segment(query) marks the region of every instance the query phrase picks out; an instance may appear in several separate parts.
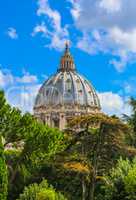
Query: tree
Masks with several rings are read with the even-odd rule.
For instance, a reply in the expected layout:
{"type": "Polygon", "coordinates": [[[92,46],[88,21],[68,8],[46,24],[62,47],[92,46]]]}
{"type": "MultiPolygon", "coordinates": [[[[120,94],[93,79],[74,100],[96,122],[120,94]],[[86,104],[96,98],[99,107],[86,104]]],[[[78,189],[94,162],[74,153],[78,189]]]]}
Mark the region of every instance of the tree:
{"type": "Polygon", "coordinates": [[[130,131],[131,129],[129,136],[129,142],[132,146],[136,147],[136,98],[135,100],[132,96],[129,101],[129,105],[131,106],[132,114],[129,116],[124,114],[123,116],[125,120],[128,124],[130,127],[130,131]]]}
{"type": "Polygon", "coordinates": [[[29,134],[25,138],[23,147],[20,153],[18,158],[15,163],[15,166],[13,166],[14,170],[13,169],[14,172],[11,177],[11,182],[13,182],[19,170],[29,170],[29,167],[33,165],[33,167],[38,165],[46,159],[47,160],[48,160],[56,154],[56,152],[57,152],[64,148],[63,147],[62,140],[63,142],[63,134],[57,129],[53,129],[46,126],[42,124],[37,122],[36,120],[32,120],[30,124],[29,130],[29,134]]]}
{"type": "Polygon", "coordinates": [[[8,182],[7,169],[4,156],[4,150],[2,142],[2,137],[0,134],[0,199],[3,200],[7,200],[7,194],[8,182]]]}
{"type": "Polygon", "coordinates": [[[83,194],[82,199],[85,199],[94,200],[95,194],[95,190],[97,182],[97,179],[103,176],[104,172],[110,168],[116,161],[119,157],[121,155],[125,154],[123,150],[127,151],[127,147],[125,144],[125,134],[128,129],[126,124],[125,124],[117,118],[115,117],[108,117],[107,115],[101,114],[93,114],[89,116],[78,117],[72,120],[69,125],[72,129],[73,135],[74,136],[72,139],[68,148],[70,148],[77,143],[78,145],[80,141],[82,160],[83,164],[87,163],[90,172],[89,173],[89,177],[90,177],[88,194],[85,194],[85,186],[84,177],[82,180],[83,190],[83,194]]]}
{"type": "Polygon", "coordinates": [[[26,129],[28,126],[30,115],[31,114],[28,114],[22,115],[20,110],[16,108],[12,108],[7,102],[3,91],[0,91],[0,131],[2,136],[4,140],[4,146],[6,146],[10,143],[14,143],[19,142],[23,139],[25,138],[26,130],[26,129]]]}
{"type": "Polygon", "coordinates": [[[133,161],[127,160],[129,159],[123,160],[121,157],[118,162],[116,166],[116,167],[111,170],[109,175],[105,177],[105,180],[102,186],[101,186],[105,200],[115,200],[113,199],[120,200],[136,200],[136,158],[133,159],[133,161]]]}
{"type": "Polygon", "coordinates": [[[24,185],[31,181],[31,179],[35,171],[48,161],[54,159],[54,155],[59,151],[63,150],[64,146],[63,142],[64,136],[62,132],[57,129],[50,128],[39,122],[29,113],[22,114],[19,110],[10,106],[6,101],[4,94],[4,92],[0,91],[0,132],[3,139],[3,143],[6,148],[10,143],[15,148],[10,151],[5,151],[9,172],[9,192],[8,197],[10,200],[15,198],[18,194],[24,187],[24,185]]]}
{"type": "Polygon", "coordinates": [[[31,186],[26,187],[23,193],[24,194],[21,194],[18,200],[66,200],[66,199],[60,192],[56,192],[54,188],[50,185],[48,184],[46,180],[43,180],[39,185],[35,183],[36,184],[29,185],[31,186]]]}
{"type": "Polygon", "coordinates": [[[14,196],[19,194],[17,193],[19,192],[23,189],[24,185],[30,182],[33,177],[34,173],[40,169],[45,163],[53,161],[56,153],[63,150],[64,146],[63,141],[64,136],[62,132],[61,132],[57,129],[50,128],[46,126],[41,123],[38,123],[35,119],[31,118],[29,120],[29,124],[28,128],[27,125],[25,128],[28,134],[25,135],[25,139],[22,141],[24,142],[23,146],[20,150],[20,152],[17,156],[13,163],[11,161],[10,167],[11,171],[10,182],[10,189],[9,198],[11,199],[16,197],[14,196]],[[13,193],[14,188],[17,188],[15,187],[20,187],[17,192],[13,193]],[[18,183],[19,180],[19,185],[18,183]]]}

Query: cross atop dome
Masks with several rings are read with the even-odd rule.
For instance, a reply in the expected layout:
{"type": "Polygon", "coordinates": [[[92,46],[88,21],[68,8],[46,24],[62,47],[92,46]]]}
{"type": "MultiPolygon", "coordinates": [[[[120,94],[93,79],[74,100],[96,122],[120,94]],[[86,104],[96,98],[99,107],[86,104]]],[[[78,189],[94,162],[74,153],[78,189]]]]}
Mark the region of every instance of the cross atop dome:
{"type": "Polygon", "coordinates": [[[68,41],[66,41],[65,44],[65,51],[69,51],[70,42],[68,41]]]}
{"type": "Polygon", "coordinates": [[[75,66],[73,58],[70,52],[69,45],[69,41],[66,41],[65,44],[65,49],[64,54],[61,59],[59,70],[60,71],[75,71],[75,66]]]}

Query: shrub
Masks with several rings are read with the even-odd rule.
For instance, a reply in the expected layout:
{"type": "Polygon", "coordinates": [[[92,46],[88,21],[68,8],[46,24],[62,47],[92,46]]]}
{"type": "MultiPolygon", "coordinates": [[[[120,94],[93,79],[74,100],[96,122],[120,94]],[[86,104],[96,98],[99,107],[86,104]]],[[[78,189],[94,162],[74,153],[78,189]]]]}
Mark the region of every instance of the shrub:
{"type": "Polygon", "coordinates": [[[110,173],[110,175],[105,178],[105,184],[102,188],[105,194],[104,197],[105,200],[136,200],[136,157],[133,161],[125,160],[120,159],[117,164],[116,168],[112,169],[110,173]]]}
{"type": "Polygon", "coordinates": [[[48,184],[46,180],[43,180],[39,185],[36,183],[29,186],[25,188],[24,192],[20,196],[18,200],[66,200],[66,199],[60,192],[56,192],[54,188],[50,185],[48,184]]]}

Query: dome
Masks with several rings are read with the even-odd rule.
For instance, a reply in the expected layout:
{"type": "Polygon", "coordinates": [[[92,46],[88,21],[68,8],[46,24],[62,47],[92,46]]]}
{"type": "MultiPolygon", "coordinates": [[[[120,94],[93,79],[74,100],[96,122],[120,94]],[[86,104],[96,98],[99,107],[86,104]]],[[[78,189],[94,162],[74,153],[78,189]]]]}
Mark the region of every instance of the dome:
{"type": "Polygon", "coordinates": [[[77,72],[74,62],[73,58],[69,50],[68,44],[66,44],[66,46],[64,54],[61,59],[60,66],[55,74],[48,79],[44,83],[40,89],[36,98],[35,104],[34,107],[34,112],[35,116],[41,119],[45,122],[49,122],[47,123],[52,126],[52,120],[54,125],[59,124],[61,123],[66,124],[67,118],[72,116],[77,115],[85,114],[95,112],[99,112],[101,108],[100,105],[99,99],[96,92],[94,88],[89,81],[77,72]],[[62,113],[62,118],[60,118],[60,117],[62,113]]]}
{"type": "Polygon", "coordinates": [[[55,107],[56,105],[60,105],[64,106],[69,104],[70,105],[79,105],[83,106],[96,108],[100,109],[100,103],[97,95],[94,88],[93,87],[89,82],[89,81],[75,71],[60,71],[46,81],[41,88],[38,95],[36,99],[35,107],[43,106],[47,107],[50,106],[55,107]]]}

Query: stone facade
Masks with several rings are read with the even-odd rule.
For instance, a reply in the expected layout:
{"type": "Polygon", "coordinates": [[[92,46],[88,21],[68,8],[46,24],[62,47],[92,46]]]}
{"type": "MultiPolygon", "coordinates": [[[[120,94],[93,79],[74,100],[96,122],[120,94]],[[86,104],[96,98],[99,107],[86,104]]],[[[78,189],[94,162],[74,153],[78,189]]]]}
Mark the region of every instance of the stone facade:
{"type": "Polygon", "coordinates": [[[34,114],[37,119],[48,125],[52,127],[57,127],[61,130],[65,129],[67,125],[69,119],[73,116],[83,115],[88,114],[99,112],[101,109],[99,99],[97,95],[95,90],[89,81],[78,73],[77,73],[73,58],[69,50],[68,44],[66,44],[65,52],[61,59],[60,66],[56,73],[47,80],[40,89],[36,98],[34,109],[34,114]]]}

